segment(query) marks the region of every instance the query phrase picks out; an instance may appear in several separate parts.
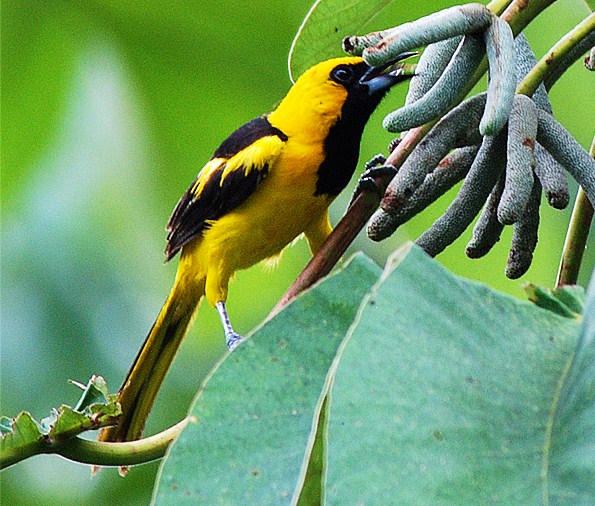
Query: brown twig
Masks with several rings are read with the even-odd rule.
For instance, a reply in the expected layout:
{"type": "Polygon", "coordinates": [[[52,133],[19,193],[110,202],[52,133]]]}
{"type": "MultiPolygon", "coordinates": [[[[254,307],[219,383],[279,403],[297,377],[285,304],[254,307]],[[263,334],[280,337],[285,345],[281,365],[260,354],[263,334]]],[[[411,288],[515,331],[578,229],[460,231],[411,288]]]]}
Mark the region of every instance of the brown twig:
{"type": "MultiPolygon", "coordinates": [[[[379,203],[378,195],[374,192],[369,190],[364,190],[356,199],[318,252],[311,260],[299,276],[272,310],[270,316],[275,315],[301,292],[308,288],[329,273],[364,226],[377,208],[379,203]]],[[[387,163],[399,168],[410,153],[425,135],[432,125],[426,125],[410,130],[407,134],[387,159],[387,163]]],[[[383,193],[389,181],[388,177],[376,178],[376,182],[383,193]]]]}

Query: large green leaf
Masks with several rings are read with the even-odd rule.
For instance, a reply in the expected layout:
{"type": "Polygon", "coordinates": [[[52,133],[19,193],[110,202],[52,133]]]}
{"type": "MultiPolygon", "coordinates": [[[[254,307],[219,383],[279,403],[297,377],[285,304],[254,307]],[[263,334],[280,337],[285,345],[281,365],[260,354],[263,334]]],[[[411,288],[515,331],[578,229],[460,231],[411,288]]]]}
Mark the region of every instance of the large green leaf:
{"type": "Polygon", "coordinates": [[[568,359],[566,368],[560,376],[558,388],[552,401],[550,418],[544,446],[545,451],[543,466],[543,494],[545,503],[549,496],[550,502],[558,504],[595,504],[595,482],[594,478],[595,460],[595,317],[595,281],[593,279],[586,305],[580,339],[575,349],[568,359]]]}
{"type": "MultiPolygon", "coordinates": [[[[594,504],[595,492],[592,476],[593,394],[593,315],[587,317],[583,339],[578,343],[578,322],[495,292],[487,287],[455,277],[415,248],[401,263],[393,262],[366,301],[359,322],[344,347],[331,392],[326,504],[539,504],[549,496],[556,504],[594,504]],[[568,374],[574,352],[574,362],[568,374]]],[[[590,311],[594,311],[592,294],[590,311]]]]}
{"type": "Polygon", "coordinates": [[[162,469],[155,497],[156,504],[288,504],[300,491],[314,442],[316,425],[323,403],[323,392],[329,369],[338,348],[355,318],[361,300],[377,279],[381,270],[367,258],[357,255],[345,269],[300,297],[278,316],[267,323],[249,340],[243,344],[220,364],[199,394],[192,411],[199,423],[189,425],[172,448],[162,469]]]}

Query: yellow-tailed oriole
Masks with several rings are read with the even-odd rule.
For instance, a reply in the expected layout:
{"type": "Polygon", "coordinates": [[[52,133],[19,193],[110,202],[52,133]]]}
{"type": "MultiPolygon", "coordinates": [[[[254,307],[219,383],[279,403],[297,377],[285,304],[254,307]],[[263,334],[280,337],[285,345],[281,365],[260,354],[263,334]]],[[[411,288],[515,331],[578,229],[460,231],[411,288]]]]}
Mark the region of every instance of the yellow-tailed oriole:
{"type": "MultiPolygon", "coordinates": [[[[178,203],[169,221],[166,253],[167,261],[182,251],[174,286],[125,379],[117,397],[124,411],[118,425],[103,430],[100,439],[104,441],[125,441],[139,438],[156,395],[203,296],[219,311],[229,349],[233,349],[242,339],[231,326],[225,305],[230,277],[237,271],[279,254],[285,246],[304,233],[314,255],[332,230],[328,215],[328,207],[349,182],[357,165],[362,132],[370,116],[390,88],[409,77],[393,64],[371,69],[360,57],[343,57],[322,62],[309,69],[297,81],[275,111],[250,121],[231,134],[217,149],[178,203]]],[[[393,63],[411,54],[402,54],[393,63]]]]}

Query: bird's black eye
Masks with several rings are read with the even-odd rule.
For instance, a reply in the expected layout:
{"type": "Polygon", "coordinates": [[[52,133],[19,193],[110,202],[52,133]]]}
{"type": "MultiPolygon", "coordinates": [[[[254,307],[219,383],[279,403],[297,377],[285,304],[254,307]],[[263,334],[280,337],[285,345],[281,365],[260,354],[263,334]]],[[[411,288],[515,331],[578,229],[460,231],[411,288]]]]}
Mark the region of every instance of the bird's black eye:
{"type": "Polygon", "coordinates": [[[352,67],[344,65],[341,65],[332,70],[330,77],[332,80],[340,84],[345,84],[349,83],[352,79],[354,74],[352,67]]]}

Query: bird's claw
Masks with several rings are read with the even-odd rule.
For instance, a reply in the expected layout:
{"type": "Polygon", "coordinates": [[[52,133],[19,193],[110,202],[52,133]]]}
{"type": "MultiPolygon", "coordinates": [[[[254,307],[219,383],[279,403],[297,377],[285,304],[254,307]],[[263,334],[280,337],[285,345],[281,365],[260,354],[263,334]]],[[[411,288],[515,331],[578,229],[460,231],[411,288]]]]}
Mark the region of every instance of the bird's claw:
{"type": "Polygon", "coordinates": [[[365,164],[365,170],[360,177],[348,207],[350,207],[361,193],[366,191],[375,193],[381,200],[383,196],[383,190],[376,181],[376,178],[380,177],[391,176],[391,179],[396,174],[397,170],[394,166],[386,163],[386,158],[381,153],[375,156],[365,164]]]}
{"type": "Polygon", "coordinates": [[[227,332],[225,336],[227,346],[230,351],[234,351],[235,349],[243,340],[242,336],[234,332],[227,332]]]}
{"type": "Polygon", "coordinates": [[[386,163],[386,158],[382,153],[378,153],[380,154],[377,154],[368,161],[366,162],[364,167],[365,171],[367,171],[373,168],[386,163]]]}

